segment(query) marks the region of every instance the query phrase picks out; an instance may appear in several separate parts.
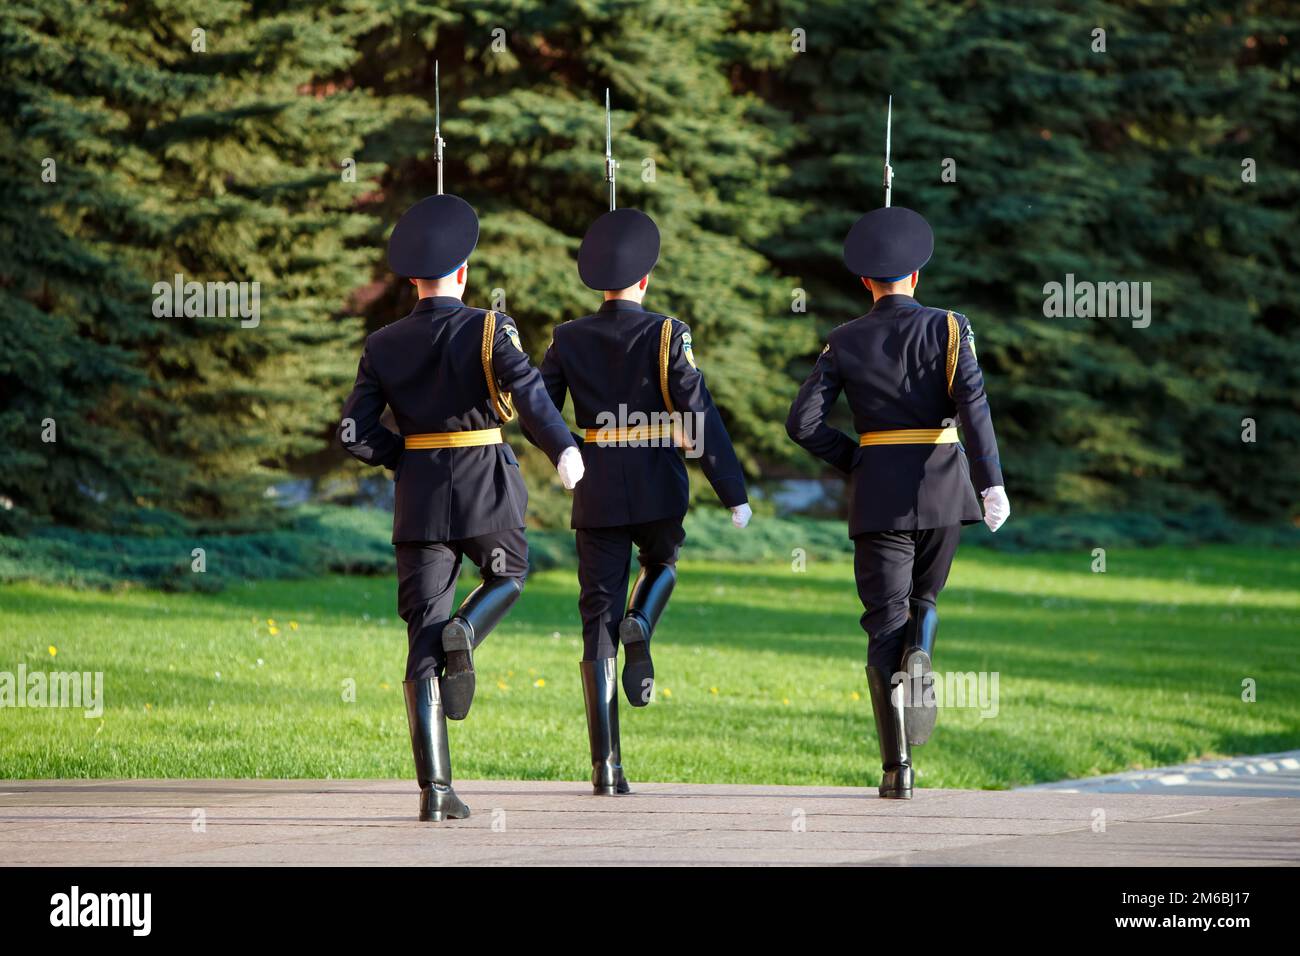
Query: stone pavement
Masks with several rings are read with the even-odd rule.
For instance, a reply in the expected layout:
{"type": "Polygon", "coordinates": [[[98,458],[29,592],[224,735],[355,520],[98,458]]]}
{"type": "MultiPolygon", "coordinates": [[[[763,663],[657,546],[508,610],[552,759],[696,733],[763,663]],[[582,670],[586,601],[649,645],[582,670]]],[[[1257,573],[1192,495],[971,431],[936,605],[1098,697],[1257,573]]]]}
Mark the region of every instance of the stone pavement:
{"type": "Polygon", "coordinates": [[[583,782],[458,781],[457,790],[474,811],[469,821],[421,825],[412,819],[418,796],[410,781],[202,780],[62,780],[58,781],[0,781],[0,865],[210,865],[243,864],[356,865],[669,865],[696,864],[769,865],[831,864],[932,865],[1300,865],[1300,800],[1270,797],[1075,793],[1046,789],[1010,791],[923,790],[910,802],[880,801],[872,790],[833,787],[636,784],[633,796],[594,799],[583,782]]]}
{"type": "Polygon", "coordinates": [[[1149,770],[1131,771],[1103,776],[1025,787],[1025,791],[1053,790],[1058,792],[1139,793],[1211,796],[1300,797],[1300,750],[1281,753],[1193,762],[1175,766],[1149,770]]]}

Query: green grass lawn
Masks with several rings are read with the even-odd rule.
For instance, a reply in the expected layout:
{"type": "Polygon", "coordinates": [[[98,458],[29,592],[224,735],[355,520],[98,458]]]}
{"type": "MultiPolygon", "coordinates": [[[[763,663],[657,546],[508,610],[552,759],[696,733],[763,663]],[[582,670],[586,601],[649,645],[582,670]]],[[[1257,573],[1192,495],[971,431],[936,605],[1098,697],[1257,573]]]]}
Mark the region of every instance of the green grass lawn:
{"type": "MultiPolygon", "coordinates": [[[[916,752],[923,786],[997,788],[1214,756],[1300,748],[1300,551],[1216,547],[1111,551],[1104,574],[1091,573],[1088,552],[1010,556],[969,548],[961,553],[940,605],[939,670],[998,672],[998,714],[946,707],[930,743],[916,752]],[[1257,702],[1242,701],[1246,679],[1255,681],[1257,702]]],[[[217,595],[83,591],[31,584],[0,585],[0,671],[103,671],[106,707],[98,720],[69,709],[0,709],[0,778],[83,777],[408,777],[411,771],[400,685],[406,644],[390,578],[330,578],[237,585],[217,595]]],[[[655,637],[658,699],[642,711],[621,704],[624,763],[631,780],[875,785],[880,772],[863,671],[865,645],[849,563],[838,557],[795,574],[786,564],[683,563],[676,595],[655,637]]],[[[513,614],[478,653],[479,691],[470,720],[452,726],[453,760],[459,778],[583,779],[589,768],[577,663],[580,645],[572,571],[534,574],[513,614]]]]}

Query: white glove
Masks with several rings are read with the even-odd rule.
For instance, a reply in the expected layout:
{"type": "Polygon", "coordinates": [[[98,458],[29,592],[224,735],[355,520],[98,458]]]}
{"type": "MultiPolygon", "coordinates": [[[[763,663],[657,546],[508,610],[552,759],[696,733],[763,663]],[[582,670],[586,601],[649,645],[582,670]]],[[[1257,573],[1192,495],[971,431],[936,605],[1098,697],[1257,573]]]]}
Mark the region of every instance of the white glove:
{"type": "Polygon", "coordinates": [[[746,503],[730,508],[732,516],[732,523],[736,528],[743,529],[747,526],[752,516],[752,508],[746,503]]]}
{"type": "Polygon", "coordinates": [[[585,470],[585,466],[580,452],[576,447],[570,446],[561,453],[556,468],[565,490],[573,490],[576,485],[583,477],[585,470]]]}
{"type": "Polygon", "coordinates": [[[985,515],[984,519],[991,532],[996,532],[1008,518],[1011,512],[1009,501],[1004,486],[993,486],[983,492],[985,515]]]}

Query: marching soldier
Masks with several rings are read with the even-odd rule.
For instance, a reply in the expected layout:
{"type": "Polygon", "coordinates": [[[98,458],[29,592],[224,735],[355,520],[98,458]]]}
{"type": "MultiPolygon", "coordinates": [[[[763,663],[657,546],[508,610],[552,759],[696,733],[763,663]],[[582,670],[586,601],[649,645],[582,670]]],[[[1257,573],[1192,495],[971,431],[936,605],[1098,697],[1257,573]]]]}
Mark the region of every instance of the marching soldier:
{"type": "Polygon", "coordinates": [[[452,789],[446,718],[463,719],[469,712],[475,687],[473,652],[519,597],[527,571],[527,548],[524,530],[527,494],[515,454],[503,440],[500,425],[518,415],[531,437],[556,465],[565,487],[571,490],[583,474],[582,458],[569,431],[523,349],[513,320],[507,315],[466,306],[462,301],[468,277],[468,260],[480,234],[477,215],[465,200],[439,192],[408,208],[393,230],[388,251],[390,268],[416,285],[420,298],[409,315],[367,337],[354,389],[344,405],[339,437],[349,452],[364,463],[393,469],[396,486],[393,537],[397,559],[399,615],[407,622],[409,646],[403,689],[420,792],[420,821],[467,818],[470,811],[452,789]],[[451,615],[452,602],[463,555],[479,566],[482,582],[451,615]],[[385,406],[391,407],[400,435],[379,422],[385,406]]]}
{"type": "Polygon", "coordinates": [[[844,242],[844,262],[869,290],[875,302],[870,312],[835,329],[789,412],[786,431],[795,442],[851,479],[849,534],[855,542],[855,578],[864,609],[860,624],[869,636],[867,673],[884,774],[878,791],[883,798],[911,799],[913,784],[911,746],[926,742],[937,716],[930,669],[938,622],[936,600],[946,581],[963,525],[982,519],[975,489],[983,497],[985,523],[995,532],[1010,514],[990,412],[968,319],[958,313],[919,305],[914,296],[921,269],[933,255],[933,232],[923,217],[910,209],[886,206],[860,217],[844,242]],[[842,390],[853,414],[856,439],[828,426],[824,421],[842,390]],[[957,420],[967,447],[958,444],[957,420]]]}
{"type": "Polygon", "coordinates": [[[645,309],[642,304],[660,249],[659,231],[651,218],[639,210],[628,208],[608,211],[590,226],[579,249],[578,270],[583,282],[606,299],[595,314],[559,324],[540,369],[553,405],[563,409],[566,391],[572,396],[587,476],[574,495],[571,526],[576,529],[584,651],[581,670],[596,795],[624,794],[630,791],[621,766],[615,660],[621,643],[624,653],[622,686],[632,707],[646,706],[653,696],[654,673],[649,644],[672,591],[690,493],[680,446],[689,445],[737,528],[745,528],[751,515],[742,469],[696,363],[690,330],[684,322],[645,309]],[[640,570],[628,595],[629,559],[633,544],[638,548],[640,570]]]}

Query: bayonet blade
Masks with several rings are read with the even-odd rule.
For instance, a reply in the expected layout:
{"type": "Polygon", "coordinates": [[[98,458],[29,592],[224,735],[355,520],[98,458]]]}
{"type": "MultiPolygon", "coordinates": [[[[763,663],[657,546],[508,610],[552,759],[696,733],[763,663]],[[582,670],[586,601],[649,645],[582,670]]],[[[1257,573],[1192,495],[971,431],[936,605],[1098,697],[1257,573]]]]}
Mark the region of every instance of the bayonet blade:
{"type": "Polygon", "coordinates": [[[890,164],[892,141],[892,94],[888,97],[886,129],[883,184],[884,188],[884,206],[888,208],[891,204],[893,171],[890,164]]]}
{"type": "Polygon", "coordinates": [[[610,106],[609,89],[606,87],[605,96],[606,124],[606,138],[605,155],[606,175],[609,191],[609,208],[612,212],[616,207],[616,165],[612,153],[612,130],[610,106]]]}
{"type": "Polygon", "coordinates": [[[435,153],[437,184],[437,195],[443,194],[443,153],[444,141],[441,136],[440,129],[440,84],[439,63],[435,59],[435,153]]]}

